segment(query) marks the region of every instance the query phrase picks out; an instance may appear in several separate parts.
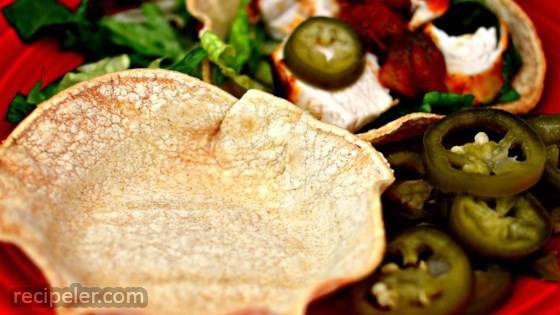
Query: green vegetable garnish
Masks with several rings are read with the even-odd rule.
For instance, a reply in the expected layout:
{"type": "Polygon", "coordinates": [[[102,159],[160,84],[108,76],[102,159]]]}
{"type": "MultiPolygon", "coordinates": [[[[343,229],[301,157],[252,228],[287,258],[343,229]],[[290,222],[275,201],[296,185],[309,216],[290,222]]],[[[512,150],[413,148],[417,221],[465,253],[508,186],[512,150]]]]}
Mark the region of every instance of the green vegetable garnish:
{"type": "Polygon", "coordinates": [[[232,46],[228,45],[215,34],[207,30],[201,37],[201,46],[208,52],[208,56],[211,61],[218,66],[224,75],[232,80],[241,87],[247,89],[253,89],[268,90],[267,87],[246,75],[239,74],[235,69],[236,61],[236,51],[232,46]]]}
{"type": "Polygon", "coordinates": [[[371,276],[352,287],[351,295],[353,304],[353,310],[347,314],[366,315],[418,315],[422,314],[439,315],[461,314],[470,296],[473,283],[473,275],[468,258],[460,247],[446,234],[433,228],[423,226],[410,229],[400,234],[389,243],[385,263],[371,276]]]}
{"type": "Polygon", "coordinates": [[[175,59],[183,52],[178,33],[172,27],[155,4],[146,3],[141,7],[146,21],[142,23],[126,22],[120,21],[109,17],[103,18],[100,23],[101,26],[109,30],[111,41],[115,44],[127,47],[131,49],[135,52],[142,55],[156,57],[161,56],[175,59]]]}
{"type": "Polygon", "coordinates": [[[41,89],[42,83],[40,80],[30,91],[27,97],[21,94],[17,94],[16,96],[12,101],[8,109],[5,117],[8,122],[15,123],[17,124],[36,108],[36,105],[56,94],[57,86],[56,84],[50,85],[45,88],[46,89],[41,89]]]}
{"type": "Polygon", "coordinates": [[[267,40],[263,25],[258,24],[254,25],[250,23],[249,17],[247,12],[250,1],[242,0],[233,21],[227,43],[235,52],[231,62],[227,64],[232,67],[239,75],[245,68],[251,77],[270,88],[273,84],[272,70],[267,58],[270,53],[263,53],[265,42],[267,40]]]}
{"type": "Polygon", "coordinates": [[[385,112],[371,125],[366,126],[363,130],[379,127],[400,117],[408,114],[417,112],[432,113],[446,115],[459,110],[471,108],[474,98],[471,94],[462,96],[457,94],[433,91],[425,94],[421,104],[404,104],[390,108],[389,110],[385,112]]]}
{"type": "Polygon", "coordinates": [[[543,246],[550,235],[551,229],[548,216],[538,201],[530,194],[501,198],[479,198],[467,195],[459,195],[455,198],[450,212],[449,225],[454,234],[470,249],[482,256],[506,259],[513,259],[525,257],[537,251],[543,246]]]}
{"type": "Polygon", "coordinates": [[[533,268],[544,280],[560,282],[560,264],[559,255],[557,251],[552,251],[546,255],[536,260],[533,265],[533,268]]]}
{"type": "Polygon", "coordinates": [[[81,66],[73,72],[67,73],[59,83],[54,83],[41,90],[42,82],[40,81],[35,85],[26,97],[21,94],[17,95],[9,106],[6,116],[6,121],[17,124],[36,108],[36,105],[48,99],[57,93],[73,85],[93,78],[105,74],[128,69],[130,65],[130,61],[127,55],[121,55],[111,58],[105,58],[97,62],[81,66]]]}
{"type": "Polygon", "coordinates": [[[158,68],[172,70],[177,71],[194,76],[200,78],[201,76],[200,65],[208,56],[207,51],[200,47],[195,47],[188,52],[181,58],[177,61],[174,62],[172,59],[166,58],[160,58],[153,61],[149,66],[149,68],[158,68]]]}
{"type": "Polygon", "coordinates": [[[235,56],[233,60],[232,68],[238,73],[242,70],[242,67],[250,60],[252,53],[252,47],[251,43],[252,27],[250,23],[246,8],[250,1],[243,0],[232,23],[228,44],[235,50],[235,56]]]}
{"type": "Polygon", "coordinates": [[[67,73],[60,82],[57,89],[57,93],[73,85],[96,77],[105,74],[125,70],[130,67],[130,58],[125,54],[111,58],[104,58],[97,62],[84,65],[77,68],[76,71],[67,73]]]}
{"type": "Polygon", "coordinates": [[[443,192],[464,193],[487,197],[505,197],[521,193],[536,184],[540,179],[545,168],[546,156],[545,146],[539,136],[525,122],[508,112],[491,109],[472,109],[453,113],[430,127],[425,133],[423,140],[425,165],[431,183],[443,192]],[[463,146],[457,145],[451,146],[446,144],[446,140],[459,132],[467,130],[478,131],[490,130],[503,136],[500,141],[494,141],[484,132],[479,132],[475,137],[474,141],[463,146]],[[517,148],[522,152],[511,157],[510,152],[517,148]]]}
{"type": "Polygon", "coordinates": [[[515,101],[519,99],[520,95],[514,88],[511,83],[515,75],[521,67],[523,62],[520,55],[513,44],[511,37],[509,40],[509,46],[503,56],[504,64],[502,72],[505,82],[501,89],[499,94],[497,98],[497,102],[502,103],[506,103],[515,101]]]}
{"type": "Polygon", "coordinates": [[[359,77],[364,64],[364,56],[361,42],[358,35],[351,26],[338,19],[326,17],[312,17],[299,25],[290,36],[284,47],[284,61],[287,67],[298,77],[314,85],[324,88],[339,88],[349,85],[359,77]]]}
{"type": "Polygon", "coordinates": [[[467,95],[460,95],[452,93],[446,93],[438,92],[435,91],[424,94],[422,105],[424,106],[426,112],[436,112],[442,114],[446,114],[450,113],[454,111],[471,108],[475,97],[469,94],[467,95]]]}

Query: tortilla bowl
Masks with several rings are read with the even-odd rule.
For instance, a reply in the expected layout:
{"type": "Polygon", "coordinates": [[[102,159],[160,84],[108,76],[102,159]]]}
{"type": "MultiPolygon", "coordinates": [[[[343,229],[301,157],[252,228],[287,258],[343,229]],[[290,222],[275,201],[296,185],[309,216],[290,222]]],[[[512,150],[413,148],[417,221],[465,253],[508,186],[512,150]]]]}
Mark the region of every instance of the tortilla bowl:
{"type": "MultiPolygon", "coordinates": [[[[513,102],[496,104],[491,106],[517,114],[529,113],[537,104],[542,96],[546,69],[546,62],[540,38],[534,25],[525,12],[512,0],[486,0],[485,5],[504,21],[511,35],[512,41],[522,58],[523,64],[511,83],[520,96],[519,100],[513,102]]],[[[222,37],[226,36],[240,1],[217,1],[188,0],[187,9],[205,25],[201,32],[208,30],[216,32],[222,37]]]]}
{"type": "Polygon", "coordinates": [[[372,129],[364,133],[358,134],[361,139],[370,143],[375,146],[390,143],[395,143],[422,135],[429,126],[443,118],[445,116],[429,113],[411,113],[394,120],[383,126],[375,129],[372,129]]]}
{"type": "MultiPolygon", "coordinates": [[[[303,314],[309,301],[370,273],[381,262],[385,244],[379,194],[394,180],[392,173],[383,157],[367,143],[345,131],[319,122],[290,103],[262,92],[249,91],[240,101],[217,88],[185,75],[165,70],[131,70],[101,77],[68,89],[42,104],[16,128],[0,148],[0,238],[18,245],[39,266],[53,287],[65,287],[75,283],[91,287],[144,287],[150,301],[145,309],[126,310],[136,314],[274,314],[303,314]]],[[[58,314],[123,313],[123,309],[81,308],[57,308],[58,314]]]]}
{"type": "Polygon", "coordinates": [[[486,0],[485,3],[489,9],[505,21],[509,30],[513,44],[518,51],[523,61],[523,65],[513,79],[512,84],[516,91],[520,94],[520,98],[516,101],[508,103],[502,103],[491,106],[493,107],[517,114],[522,114],[527,113],[535,108],[541,97],[544,87],[544,81],[547,67],[542,44],[534,24],[528,16],[514,0],[486,0]]]}

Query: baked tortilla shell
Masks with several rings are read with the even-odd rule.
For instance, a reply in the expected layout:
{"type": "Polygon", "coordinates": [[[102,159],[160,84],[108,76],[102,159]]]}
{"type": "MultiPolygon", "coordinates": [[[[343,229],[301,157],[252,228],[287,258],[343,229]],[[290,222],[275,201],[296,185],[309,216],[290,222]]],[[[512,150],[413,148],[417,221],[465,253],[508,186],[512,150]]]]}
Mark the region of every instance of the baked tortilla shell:
{"type": "Polygon", "coordinates": [[[196,18],[203,23],[203,27],[200,32],[201,34],[206,31],[211,31],[215,33],[223,39],[227,36],[230,30],[231,24],[236,14],[241,1],[242,0],[186,0],[187,10],[196,18]]]}
{"type": "MultiPolygon", "coordinates": [[[[506,103],[500,103],[491,106],[517,114],[527,113],[535,108],[541,97],[543,92],[546,69],[546,62],[542,45],[535,26],[525,12],[512,0],[486,0],[485,3],[488,8],[505,21],[510,32],[513,43],[523,60],[523,65],[513,79],[512,84],[521,97],[517,101],[506,103]]],[[[223,37],[227,35],[236,11],[239,5],[239,0],[226,1],[208,0],[187,0],[187,9],[205,25],[204,30],[211,30],[223,37]]]]}
{"type": "MultiPolygon", "coordinates": [[[[502,18],[508,26],[514,44],[523,59],[523,65],[514,78],[512,84],[516,91],[520,93],[521,98],[515,102],[496,104],[491,107],[501,109],[516,114],[525,114],[535,108],[542,95],[546,69],[546,63],[540,39],[532,22],[523,10],[513,0],[486,0],[485,3],[494,13],[502,18]]],[[[444,116],[426,113],[413,113],[401,117],[379,128],[357,135],[362,139],[376,145],[395,142],[422,135],[428,126],[442,118],[444,116]]]]}
{"type": "Polygon", "coordinates": [[[541,98],[544,86],[545,75],[547,66],[542,44],[536,29],[533,23],[524,11],[512,0],[486,0],[485,3],[488,8],[504,20],[507,25],[514,45],[522,58],[523,63],[521,68],[513,78],[512,84],[515,89],[521,96],[519,100],[512,102],[493,105],[493,107],[517,114],[524,114],[534,109],[541,98]]]}
{"type": "Polygon", "coordinates": [[[416,137],[422,135],[429,126],[443,118],[445,116],[428,113],[411,113],[394,120],[379,128],[370,130],[365,133],[359,134],[357,135],[363,140],[369,142],[373,145],[381,145],[389,143],[394,143],[416,137]]]}
{"type": "Polygon", "coordinates": [[[0,148],[0,239],[17,244],[41,269],[52,286],[65,288],[75,282],[87,287],[144,287],[148,293],[148,306],[140,309],[98,308],[56,308],[58,314],[287,314],[302,315],[309,301],[370,273],[382,260],[385,243],[379,194],[393,181],[392,173],[383,157],[368,143],[341,129],[319,122],[290,103],[260,91],[249,91],[240,101],[217,88],[185,75],[171,71],[142,69],[110,74],[72,87],[43,103],[17,127],[0,148]]]}

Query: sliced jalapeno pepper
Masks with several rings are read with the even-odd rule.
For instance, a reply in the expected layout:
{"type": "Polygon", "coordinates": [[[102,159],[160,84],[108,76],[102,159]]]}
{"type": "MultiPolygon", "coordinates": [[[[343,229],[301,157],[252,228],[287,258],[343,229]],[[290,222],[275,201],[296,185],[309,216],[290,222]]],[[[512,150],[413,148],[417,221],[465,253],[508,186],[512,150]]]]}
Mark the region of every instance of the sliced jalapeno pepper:
{"type": "Polygon", "coordinates": [[[547,161],[545,169],[545,174],[544,178],[558,190],[560,190],[560,147],[559,149],[560,141],[560,115],[543,115],[528,119],[527,121],[537,132],[547,146],[546,150],[547,152],[547,161]]]}
{"type": "Polygon", "coordinates": [[[545,168],[545,172],[544,177],[546,181],[547,181],[558,190],[560,190],[560,149],[558,145],[550,145],[546,148],[547,162],[545,168]]]}
{"type": "Polygon", "coordinates": [[[486,197],[501,197],[510,196],[523,192],[538,182],[542,175],[545,166],[546,154],[543,142],[533,129],[520,119],[504,111],[489,109],[475,109],[453,113],[429,128],[424,136],[424,154],[426,167],[430,181],[439,189],[445,192],[464,193],[486,197]],[[491,141],[485,133],[479,133],[475,138],[475,142],[460,146],[455,146],[450,149],[445,147],[443,141],[455,132],[477,129],[490,130],[503,134],[503,138],[498,142],[491,141]],[[518,148],[523,152],[521,157],[509,157],[509,150],[518,148]]]}
{"type": "Polygon", "coordinates": [[[422,218],[426,215],[425,206],[431,196],[433,188],[427,181],[421,179],[419,180],[398,180],[388,188],[385,195],[390,202],[398,206],[396,209],[396,214],[405,218],[412,220],[416,220],[422,218]]]}
{"type": "Polygon", "coordinates": [[[550,212],[551,221],[553,233],[560,233],[560,207],[554,207],[550,212]]]}
{"type": "Polygon", "coordinates": [[[513,287],[513,282],[511,273],[496,265],[492,265],[485,270],[475,270],[474,293],[465,312],[465,315],[478,315],[489,314],[493,311],[511,294],[513,287]]]}
{"type": "Polygon", "coordinates": [[[560,144],[560,115],[542,115],[538,116],[532,117],[526,120],[529,124],[541,137],[545,144],[560,144]]]}
{"type": "Polygon", "coordinates": [[[536,273],[544,280],[551,281],[560,282],[560,255],[557,251],[553,251],[537,259],[533,264],[533,268],[536,273]]]}
{"type": "Polygon", "coordinates": [[[411,220],[415,220],[420,219],[426,216],[425,205],[432,195],[433,187],[425,180],[421,178],[425,176],[425,169],[422,156],[417,152],[406,150],[399,150],[386,155],[387,159],[391,166],[395,171],[397,181],[387,189],[385,196],[388,202],[393,205],[391,213],[403,218],[411,220]]]}
{"type": "Polygon", "coordinates": [[[351,292],[354,308],[353,314],[364,315],[374,315],[378,314],[419,315],[423,314],[438,315],[458,314],[464,307],[471,293],[473,277],[469,261],[462,249],[446,234],[433,228],[424,226],[411,229],[396,237],[388,246],[388,252],[389,260],[371,277],[356,285],[351,292]]]}
{"type": "Polygon", "coordinates": [[[395,169],[396,167],[397,177],[400,177],[398,173],[401,168],[412,172],[418,175],[422,176],[426,173],[422,155],[418,153],[413,151],[403,150],[393,152],[389,153],[386,157],[390,165],[395,169]]]}
{"type": "Polygon", "coordinates": [[[302,79],[314,84],[330,88],[336,88],[348,84],[356,79],[363,65],[363,53],[361,43],[356,32],[344,22],[335,18],[321,17],[313,17],[308,19],[296,28],[287,41],[284,51],[284,60],[289,69],[302,79]]]}
{"type": "Polygon", "coordinates": [[[467,246],[474,251],[483,256],[509,259],[525,257],[541,248],[551,234],[551,229],[548,215],[536,199],[529,194],[495,199],[486,199],[465,195],[456,196],[450,212],[450,227],[454,234],[467,246]]]}

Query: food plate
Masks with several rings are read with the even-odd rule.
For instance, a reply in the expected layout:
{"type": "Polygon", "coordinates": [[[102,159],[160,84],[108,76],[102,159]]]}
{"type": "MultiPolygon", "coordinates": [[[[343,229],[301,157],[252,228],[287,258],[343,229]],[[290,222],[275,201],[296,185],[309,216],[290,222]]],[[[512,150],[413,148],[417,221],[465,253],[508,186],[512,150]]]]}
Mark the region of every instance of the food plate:
{"type": "MultiPolygon", "coordinates": [[[[80,64],[83,59],[77,54],[60,51],[55,40],[42,40],[31,45],[23,45],[14,31],[10,29],[3,16],[0,16],[0,47],[3,47],[0,59],[0,104],[3,116],[10,101],[17,92],[28,92],[38,80],[42,80],[45,85],[80,64]]],[[[560,11],[555,0],[519,0],[518,2],[532,18],[540,33],[549,66],[544,94],[538,111],[546,113],[560,113],[560,105],[557,101],[560,97],[560,57],[558,39],[560,35],[560,24],[556,21],[560,11]]],[[[43,308],[15,308],[10,304],[9,295],[11,289],[22,286],[37,286],[46,285],[46,280],[40,272],[18,248],[8,244],[1,244],[0,249],[0,314],[54,314],[54,310],[43,308]]],[[[516,284],[514,294],[508,302],[497,314],[504,315],[515,315],[534,314],[555,315],[560,314],[560,285],[544,282],[529,278],[522,278],[516,284]]],[[[14,126],[2,120],[0,124],[0,137],[5,138],[14,126]]],[[[560,239],[556,238],[548,246],[560,250],[560,239]]],[[[62,1],[70,7],[74,7],[80,2],[76,0],[62,1]]],[[[0,0],[0,8],[14,2],[0,0]]]]}

